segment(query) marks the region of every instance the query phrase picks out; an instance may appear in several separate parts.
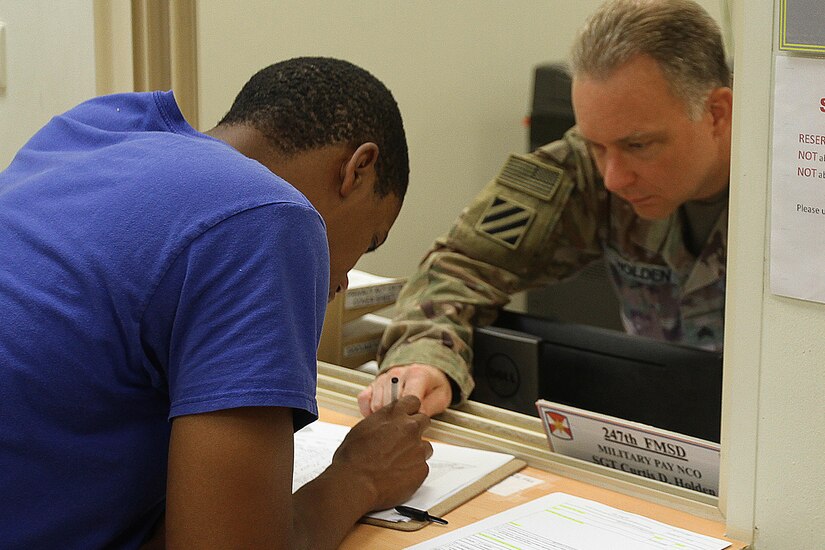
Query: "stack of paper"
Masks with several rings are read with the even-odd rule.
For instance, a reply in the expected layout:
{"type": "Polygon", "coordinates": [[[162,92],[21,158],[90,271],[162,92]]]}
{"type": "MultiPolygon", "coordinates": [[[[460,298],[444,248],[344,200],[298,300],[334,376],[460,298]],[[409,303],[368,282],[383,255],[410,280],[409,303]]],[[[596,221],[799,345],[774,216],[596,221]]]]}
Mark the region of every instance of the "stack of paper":
{"type": "Polygon", "coordinates": [[[611,549],[634,550],[721,550],[730,546],[728,542],[674,527],[586,499],[562,493],[553,493],[409,548],[408,550],[532,550],[598,550],[611,549]]]}
{"type": "MultiPolygon", "coordinates": [[[[430,473],[422,485],[404,505],[424,510],[431,510],[458,492],[514,460],[512,455],[433,442],[433,455],[428,461],[430,473]]],[[[293,480],[293,492],[306,483],[318,476],[331,462],[333,454],[349,431],[347,427],[318,421],[295,433],[295,464],[293,480]]],[[[392,510],[370,513],[368,517],[394,522],[406,522],[410,519],[392,510]]]]}
{"type": "Polygon", "coordinates": [[[318,350],[318,360],[353,368],[357,367],[368,361],[375,359],[380,340],[389,318],[371,314],[387,308],[394,303],[405,281],[403,278],[381,276],[353,269],[348,274],[349,284],[347,289],[339,293],[328,305],[322,334],[318,350]]]}
{"type": "Polygon", "coordinates": [[[406,279],[405,278],[385,277],[354,269],[348,272],[349,285],[344,294],[345,298],[344,303],[345,309],[350,310],[373,306],[383,306],[391,304],[395,301],[406,279]]]}

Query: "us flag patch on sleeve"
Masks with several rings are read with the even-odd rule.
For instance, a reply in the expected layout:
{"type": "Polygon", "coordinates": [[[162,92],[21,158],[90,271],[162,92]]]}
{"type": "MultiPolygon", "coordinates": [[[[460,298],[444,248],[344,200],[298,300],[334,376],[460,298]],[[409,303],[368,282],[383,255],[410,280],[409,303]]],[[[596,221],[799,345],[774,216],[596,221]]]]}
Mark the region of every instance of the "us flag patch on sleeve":
{"type": "Polygon", "coordinates": [[[541,199],[547,200],[551,198],[556,187],[564,173],[561,169],[551,166],[537,163],[528,158],[523,158],[512,154],[496,179],[498,183],[526,193],[541,199]]]}
{"type": "Polygon", "coordinates": [[[520,243],[535,215],[535,210],[499,196],[495,196],[476,224],[475,229],[479,232],[506,247],[512,249],[516,249],[520,243]]]}

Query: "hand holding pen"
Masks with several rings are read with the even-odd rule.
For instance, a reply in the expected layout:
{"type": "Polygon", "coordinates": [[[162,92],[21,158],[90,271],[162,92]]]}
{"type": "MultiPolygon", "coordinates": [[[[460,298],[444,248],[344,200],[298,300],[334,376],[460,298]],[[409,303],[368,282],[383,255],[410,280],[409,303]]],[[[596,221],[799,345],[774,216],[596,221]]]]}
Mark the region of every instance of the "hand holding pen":
{"type": "Polygon", "coordinates": [[[453,397],[451,385],[446,375],[441,371],[429,365],[414,364],[392,368],[380,375],[366,388],[358,396],[359,407],[365,418],[393,401],[393,377],[397,380],[395,384],[396,398],[400,398],[406,395],[413,395],[419,398],[421,405],[420,412],[430,416],[440,413],[449,405],[453,397]]]}
{"type": "Polygon", "coordinates": [[[354,426],[334,454],[332,468],[344,468],[362,484],[366,493],[374,496],[373,510],[387,509],[407,500],[421,484],[429,473],[429,468],[425,461],[432,455],[432,445],[421,436],[430,423],[430,418],[418,412],[420,402],[414,396],[402,396],[394,403],[383,408],[354,426]]]}

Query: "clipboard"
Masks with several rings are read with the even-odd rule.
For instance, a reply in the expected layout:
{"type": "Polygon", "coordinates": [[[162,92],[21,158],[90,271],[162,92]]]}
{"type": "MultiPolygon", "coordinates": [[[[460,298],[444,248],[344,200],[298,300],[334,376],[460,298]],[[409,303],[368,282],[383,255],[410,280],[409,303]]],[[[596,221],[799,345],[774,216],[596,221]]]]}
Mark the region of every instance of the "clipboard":
{"type": "MultiPolygon", "coordinates": [[[[514,457],[513,459],[476,481],[453,494],[444,500],[431,507],[427,510],[431,515],[442,516],[475,497],[492,486],[524,468],[528,464],[523,460],[514,457]]],[[[403,531],[417,531],[431,522],[411,520],[403,522],[396,522],[365,516],[358,522],[403,531]]]]}

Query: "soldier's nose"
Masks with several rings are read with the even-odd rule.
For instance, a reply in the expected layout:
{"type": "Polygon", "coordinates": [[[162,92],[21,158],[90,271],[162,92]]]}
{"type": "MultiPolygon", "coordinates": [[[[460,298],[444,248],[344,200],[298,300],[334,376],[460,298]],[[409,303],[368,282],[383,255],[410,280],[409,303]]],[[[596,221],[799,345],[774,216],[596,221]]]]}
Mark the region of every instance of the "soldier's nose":
{"type": "Polygon", "coordinates": [[[622,159],[617,156],[612,156],[604,160],[602,168],[602,174],[605,187],[612,192],[618,192],[630,185],[634,181],[635,177],[633,172],[622,159]]]}

